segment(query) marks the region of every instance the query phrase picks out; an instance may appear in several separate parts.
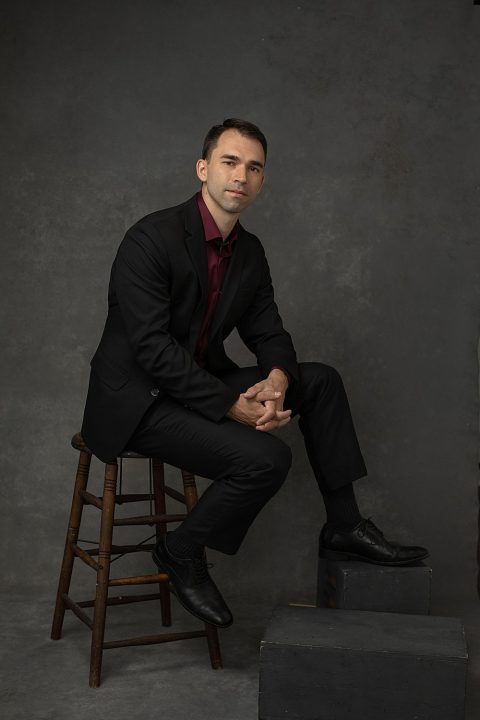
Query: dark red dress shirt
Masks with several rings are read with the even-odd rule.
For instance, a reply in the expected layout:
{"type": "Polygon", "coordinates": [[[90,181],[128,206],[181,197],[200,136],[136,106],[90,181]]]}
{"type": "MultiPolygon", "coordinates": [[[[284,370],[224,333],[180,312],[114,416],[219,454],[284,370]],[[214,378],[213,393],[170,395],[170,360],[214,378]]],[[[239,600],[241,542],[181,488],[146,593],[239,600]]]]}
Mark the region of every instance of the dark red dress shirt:
{"type": "Polygon", "coordinates": [[[203,225],[205,240],[207,248],[208,280],[208,291],[207,304],[196,346],[194,357],[199,366],[205,366],[208,343],[208,336],[212,320],[219,297],[228,265],[238,233],[238,221],[224,242],[216,223],[205,202],[200,191],[197,195],[197,201],[203,225]]]}
{"type": "MultiPolygon", "coordinates": [[[[207,249],[208,279],[208,291],[207,304],[195,350],[194,357],[196,361],[201,367],[205,367],[208,344],[208,339],[211,323],[220,294],[230,258],[234,249],[234,245],[238,235],[238,221],[224,242],[216,223],[207,206],[200,190],[196,197],[198,206],[202,221],[207,249]]],[[[278,366],[274,366],[270,369],[279,368],[287,377],[290,382],[290,377],[286,370],[278,366]]]]}

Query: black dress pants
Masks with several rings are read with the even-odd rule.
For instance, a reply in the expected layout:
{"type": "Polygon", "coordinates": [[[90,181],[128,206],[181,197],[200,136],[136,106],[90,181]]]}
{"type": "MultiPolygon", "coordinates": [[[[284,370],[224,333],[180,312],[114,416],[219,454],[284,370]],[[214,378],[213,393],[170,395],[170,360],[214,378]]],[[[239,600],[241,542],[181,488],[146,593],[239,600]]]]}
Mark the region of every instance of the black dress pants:
{"type": "MultiPolygon", "coordinates": [[[[218,424],[171,399],[163,397],[149,408],[128,444],[128,448],[148,456],[155,456],[174,466],[183,468],[213,481],[183,523],[192,541],[228,554],[236,553],[250,525],[266,503],[280,488],[288,473],[292,459],[290,447],[276,435],[256,429],[225,417],[218,424]]],[[[292,417],[299,415],[299,426],[303,434],[308,458],[320,488],[337,489],[365,475],[366,470],[355,432],[347,398],[340,375],[334,368],[317,362],[299,363],[299,390],[295,393],[296,403],[292,406],[288,389],[283,407],[292,409],[292,417]]],[[[218,377],[240,394],[261,379],[259,367],[246,367],[229,371],[218,377]]]]}

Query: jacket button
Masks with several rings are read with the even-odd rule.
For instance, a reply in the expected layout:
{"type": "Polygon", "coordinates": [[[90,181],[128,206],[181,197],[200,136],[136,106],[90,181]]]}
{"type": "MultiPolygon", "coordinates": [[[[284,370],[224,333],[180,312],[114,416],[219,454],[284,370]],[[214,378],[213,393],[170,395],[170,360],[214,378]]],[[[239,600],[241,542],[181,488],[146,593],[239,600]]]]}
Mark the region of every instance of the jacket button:
{"type": "Polygon", "coordinates": [[[159,389],[157,388],[152,388],[150,392],[151,396],[156,397],[159,395],[159,389]]]}

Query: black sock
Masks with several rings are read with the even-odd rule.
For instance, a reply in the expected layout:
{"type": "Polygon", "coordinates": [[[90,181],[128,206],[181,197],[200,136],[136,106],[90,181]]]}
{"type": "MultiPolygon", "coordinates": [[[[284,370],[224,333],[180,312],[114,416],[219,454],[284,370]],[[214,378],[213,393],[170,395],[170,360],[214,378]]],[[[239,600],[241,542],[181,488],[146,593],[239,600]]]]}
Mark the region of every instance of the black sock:
{"type": "Polygon", "coordinates": [[[181,526],[173,531],[168,532],[166,542],[168,550],[177,558],[188,558],[201,557],[204,551],[204,547],[192,541],[187,532],[183,531],[181,526]]]}
{"type": "Polygon", "coordinates": [[[355,526],[362,518],[356,500],[352,483],[346,485],[334,490],[326,488],[321,488],[327,514],[327,522],[340,525],[349,526],[355,526]]]}

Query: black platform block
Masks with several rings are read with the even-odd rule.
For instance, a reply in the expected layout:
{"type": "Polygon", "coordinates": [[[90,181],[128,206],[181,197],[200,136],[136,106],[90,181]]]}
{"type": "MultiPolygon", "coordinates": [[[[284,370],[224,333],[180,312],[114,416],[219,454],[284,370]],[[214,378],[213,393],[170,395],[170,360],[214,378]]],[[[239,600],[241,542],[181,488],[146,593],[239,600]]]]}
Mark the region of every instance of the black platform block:
{"type": "Polygon", "coordinates": [[[431,568],[423,563],[401,567],[390,567],[355,561],[334,561],[318,558],[317,606],[325,607],[358,610],[420,614],[429,614],[431,590],[431,568]]]}
{"type": "Polygon", "coordinates": [[[362,611],[340,611],[323,608],[288,608],[278,609],[270,622],[260,649],[260,677],[259,720],[399,720],[463,720],[467,658],[463,628],[460,619],[362,611]]]}

